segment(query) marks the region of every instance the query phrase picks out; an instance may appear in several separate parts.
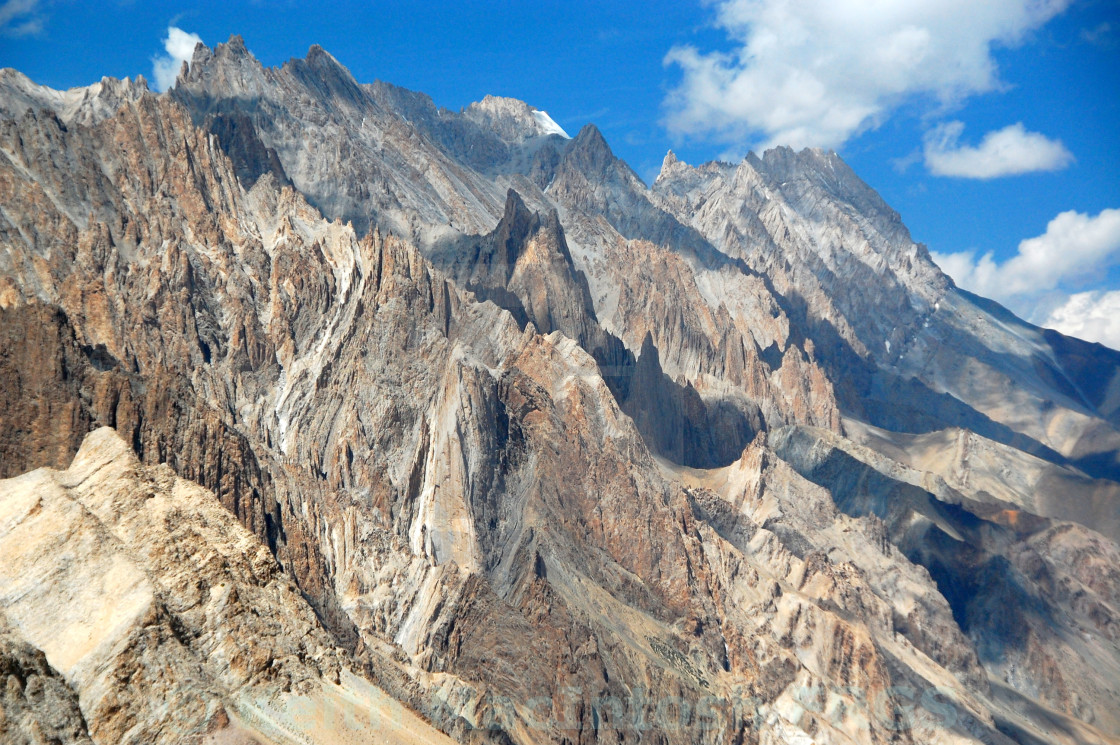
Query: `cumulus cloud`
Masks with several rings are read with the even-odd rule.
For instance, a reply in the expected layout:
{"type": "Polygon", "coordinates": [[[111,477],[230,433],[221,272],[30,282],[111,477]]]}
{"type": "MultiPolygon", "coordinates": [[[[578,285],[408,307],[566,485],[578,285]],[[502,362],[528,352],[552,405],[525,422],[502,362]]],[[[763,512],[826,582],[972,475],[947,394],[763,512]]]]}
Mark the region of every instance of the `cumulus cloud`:
{"type": "Polygon", "coordinates": [[[934,260],[959,286],[984,296],[994,298],[1028,317],[1036,310],[1034,301],[1051,291],[1077,289],[1085,286],[1107,268],[1120,263],[1120,209],[1105,209],[1095,217],[1074,211],[1062,212],[1050,221],[1044,234],[1021,242],[1015,256],[1001,263],[996,261],[990,252],[977,259],[974,252],[946,254],[932,253],[934,260]]]}
{"type": "Polygon", "coordinates": [[[667,96],[665,123],[672,133],[736,144],[761,140],[763,145],[838,147],[855,134],[878,125],[899,105],[920,96],[942,105],[952,105],[969,96],[1002,87],[991,49],[997,45],[1012,46],[1066,8],[1071,0],[898,0],[888,3],[870,3],[865,0],[721,0],[716,5],[716,22],[735,47],[731,52],[706,52],[691,46],[676,46],[665,56],[665,64],[679,66],[684,78],[667,96]]]}
{"type": "Polygon", "coordinates": [[[152,57],[154,79],[157,90],[165,91],[174,84],[184,62],[189,62],[192,57],[195,46],[202,41],[196,33],[189,33],[173,26],[168,28],[168,35],[163,41],[165,54],[152,57]]]}
{"type": "Polygon", "coordinates": [[[0,35],[11,37],[18,37],[34,35],[42,31],[43,23],[39,0],[4,0],[0,5],[0,35]]]}
{"type": "Polygon", "coordinates": [[[1060,141],[1049,139],[1041,134],[1027,131],[1021,122],[986,134],[978,146],[961,145],[959,141],[964,129],[963,122],[955,121],[938,126],[926,134],[924,145],[924,157],[926,166],[933,175],[985,179],[1042,171],[1060,170],[1073,162],[1073,156],[1060,141]]]}
{"type": "Polygon", "coordinates": [[[1120,291],[1097,291],[1078,293],[1070,296],[1066,303],[1052,311],[1040,325],[1055,329],[1067,335],[1101,343],[1114,349],[1120,350],[1120,291]]]}

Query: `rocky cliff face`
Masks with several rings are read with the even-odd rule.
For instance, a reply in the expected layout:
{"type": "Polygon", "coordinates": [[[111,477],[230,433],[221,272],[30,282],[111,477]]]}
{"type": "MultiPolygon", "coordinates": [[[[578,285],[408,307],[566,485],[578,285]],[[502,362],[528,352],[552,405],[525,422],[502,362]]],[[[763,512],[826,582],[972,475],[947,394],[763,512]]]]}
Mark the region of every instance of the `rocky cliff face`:
{"type": "Polygon", "coordinates": [[[832,153],[778,151],[694,169],[671,157],[648,189],[590,125],[570,140],[527,104],[494,97],[455,113],[391,84],[361,85],[323,49],[269,70],[235,38],[211,51],[201,46],[173,91],[161,96],[115,81],[63,94],[39,88],[9,70],[0,75],[0,478],[0,661],[7,676],[0,726],[17,741],[116,742],[340,741],[376,726],[390,741],[756,743],[1077,743],[1118,739],[1120,559],[1116,521],[1116,355],[1021,323],[993,304],[954,289],[889,208],[832,153]]]}
{"type": "MultiPolygon", "coordinates": [[[[10,742],[256,742],[258,738],[319,737],[326,721],[333,727],[325,741],[345,741],[370,726],[382,726],[388,740],[401,741],[386,696],[354,675],[360,664],[332,642],[288,575],[280,569],[271,553],[208,491],[175,476],[168,466],[143,468],[127,444],[109,427],[89,433],[67,471],[40,469],[0,483],[0,499],[5,517],[0,542],[6,627],[3,635],[8,682],[4,709],[10,742]]],[[[440,734],[428,728],[424,737],[442,742],[440,734]]]]}

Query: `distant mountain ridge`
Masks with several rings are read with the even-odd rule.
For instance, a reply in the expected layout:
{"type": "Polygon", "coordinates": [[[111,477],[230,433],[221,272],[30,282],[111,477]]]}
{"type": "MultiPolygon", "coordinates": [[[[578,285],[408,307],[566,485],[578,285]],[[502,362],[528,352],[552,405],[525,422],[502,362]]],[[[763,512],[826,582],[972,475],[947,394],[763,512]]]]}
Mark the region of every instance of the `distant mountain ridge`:
{"type": "Polygon", "coordinates": [[[570,138],[530,104],[491,96],[456,113],[390,83],[362,84],[320,46],[278,68],[264,68],[235,36],[211,50],[201,44],[173,89],[155,96],[139,78],[57,93],[0,70],[0,497],[0,552],[42,578],[40,603],[15,572],[0,574],[0,669],[20,671],[0,698],[0,736],[21,743],[49,731],[62,742],[342,741],[343,734],[290,714],[310,700],[331,718],[357,699],[357,729],[381,727],[389,741],[687,743],[1080,743],[1120,741],[1120,375],[1120,353],[1031,326],[992,302],[955,288],[888,205],[833,152],[779,148],[732,163],[685,164],[669,153],[655,182],[646,186],[590,123],[570,138]],[[91,618],[103,611],[116,641],[80,657],[124,672],[101,678],[73,661],[77,643],[43,639],[53,608],[79,589],[91,618]],[[127,624],[111,614],[116,564],[155,581],[127,624]],[[83,515],[72,533],[43,530],[41,512],[83,515]],[[136,494],[183,505],[183,532],[136,494]],[[252,573],[221,553],[230,534],[255,558],[252,573]],[[171,556],[209,567],[194,580],[177,575],[171,556]],[[128,675],[151,676],[146,697],[127,696],[128,675]],[[392,701],[409,709],[408,726],[390,727],[392,701]],[[106,534],[116,542],[94,552],[79,537],[106,534]],[[163,656],[179,665],[160,679],[150,662],[163,656]],[[193,709],[161,703],[194,695],[193,709]]]}

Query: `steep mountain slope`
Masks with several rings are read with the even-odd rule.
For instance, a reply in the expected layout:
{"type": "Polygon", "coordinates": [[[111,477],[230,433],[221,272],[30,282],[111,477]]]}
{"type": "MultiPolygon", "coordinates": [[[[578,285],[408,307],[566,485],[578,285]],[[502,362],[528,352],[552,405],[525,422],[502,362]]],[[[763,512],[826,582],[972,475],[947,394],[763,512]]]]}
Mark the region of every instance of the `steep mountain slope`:
{"type": "MultiPolygon", "coordinates": [[[[996,308],[956,291],[909,235],[896,213],[831,153],[778,150],[733,165],[712,163],[695,170],[669,156],[653,190],[647,190],[590,126],[571,141],[544,132],[525,105],[494,98],[458,113],[437,108],[425,97],[383,84],[360,85],[330,56],[315,47],[306,61],[294,60],[279,69],[263,69],[236,38],[212,52],[202,49],[175,93],[201,125],[213,112],[237,111],[251,119],[266,146],[276,148],[296,184],[326,215],[352,221],[361,232],[375,214],[381,227],[409,235],[423,250],[438,250],[457,236],[488,233],[503,214],[506,190],[513,187],[533,211],[558,210],[576,268],[585,273],[599,322],[637,354],[648,329],[668,375],[689,380],[701,394],[724,398],[746,387],[746,398],[766,402],[782,396],[759,395],[758,386],[779,360],[790,365],[785,380],[815,378],[803,367],[819,357],[846,413],[890,429],[962,427],[1058,462],[1070,461],[1094,475],[1114,477],[1118,440],[1112,402],[1085,366],[1085,348],[1073,353],[1057,334],[1044,335],[996,308]],[[633,274],[617,268],[634,266],[634,248],[642,258],[666,247],[688,266],[667,280],[682,297],[699,296],[670,309],[634,305],[633,274]],[[791,316],[798,336],[812,340],[812,355],[793,339],[798,362],[783,359],[788,340],[780,337],[791,316]],[[341,180],[329,176],[337,171],[354,175],[341,180]],[[300,131],[312,145],[301,149],[300,131]]],[[[826,401],[833,393],[818,386],[767,419],[839,427],[826,401]]]]}
{"type": "MultiPolygon", "coordinates": [[[[252,121],[264,146],[275,149],[294,185],[328,216],[352,222],[360,232],[373,221],[383,229],[407,236],[442,266],[464,236],[489,234],[505,212],[507,192],[512,188],[530,209],[546,215],[557,209],[575,269],[585,274],[598,322],[637,355],[649,330],[663,370],[675,381],[691,383],[702,396],[744,411],[762,406],[768,419],[839,427],[839,418],[829,385],[800,347],[788,352],[786,315],[762,278],[743,275],[694,231],[651,203],[651,196],[630,169],[615,158],[597,130],[588,126],[573,141],[542,130],[526,105],[492,97],[459,113],[436,108],[428,98],[383,84],[361,85],[330,55],[315,47],[305,60],[293,60],[278,69],[264,69],[236,37],[212,51],[199,47],[188,74],[171,92],[203,127],[215,113],[236,112],[252,121]],[[670,247],[687,262],[667,255],[662,287],[618,269],[635,248],[642,254],[670,247]],[[650,304],[655,298],[682,294],[691,301],[676,308],[650,304]],[[726,287],[735,298],[731,307],[715,296],[726,287]],[[652,246],[635,245],[631,239],[646,239],[652,246]],[[776,349],[766,362],[761,350],[776,349]],[[783,382],[768,384],[775,373],[783,382]]],[[[630,257],[628,267],[642,267],[630,257]]]]}
{"type": "Polygon", "coordinates": [[[1098,390],[1112,385],[1117,355],[1028,325],[993,303],[960,291],[933,265],[924,247],[914,243],[898,216],[834,154],[810,150],[799,153],[777,148],[760,158],[750,155],[738,166],[714,162],[694,169],[669,155],[653,188],[661,203],[727,253],[770,277],[782,294],[804,304],[806,321],[815,331],[816,348],[836,381],[843,373],[848,384],[840,388],[841,402],[849,414],[887,428],[922,432],[952,426],[963,427],[1059,463],[1072,462],[1096,475],[1117,478],[1115,454],[1120,443],[1110,402],[1098,390]],[[1099,363],[1090,373],[1076,357],[1090,355],[1099,363]],[[826,336],[819,333],[822,323],[833,328],[826,336]]]}
{"type": "MultiPolygon", "coordinates": [[[[585,275],[598,321],[637,355],[648,332],[664,372],[695,387],[702,397],[746,411],[758,407],[769,424],[802,423],[839,430],[839,412],[887,429],[928,432],[957,426],[1096,477],[1116,478],[1116,414],[1117,354],[1026,325],[995,305],[956,290],[909,235],[898,216],[834,154],[777,150],[735,166],[713,163],[694,169],[669,156],[653,189],[649,191],[589,125],[572,141],[540,135],[524,111],[496,99],[458,114],[435,108],[427,98],[381,84],[360,87],[334,59],[314,53],[329,78],[351,81],[342,89],[375,92],[385,132],[411,131],[425,160],[433,148],[475,174],[471,179],[497,206],[506,187],[513,186],[533,210],[558,210],[575,268],[585,275]],[[488,170],[461,154],[494,153],[488,170]],[[481,118],[477,112],[488,107],[497,112],[481,118]]],[[[240,99],[212,82],[231,78],[230,68],[261,68],[235,39],[212,54],[203,50],[176,95],[237,108],[240,99]]],[[[501,213],[483,201],[455,203],[425,226],[414,219],[411,234],[429,254],[439,258],[451,232],[485,233],[501,213]],[[484,231],[460,227],[471,223],[487,225],[484,231]]],[[[387,136],[368,137],[345,127],[351,102],[334,93],[317,99],[316,133],[340,152],[369,147],[387,136]]],[[[423,216],[445,181],[426,165],[401,172],[407,190],[386,183],[387,192],[412,215],[423,216]]],[[[280,99],[310,84],[281,74],[296,64],[256,77],[253,98],[280,99]]],[[[257,117],[262,139],[279,138],[273,118],[257,117]]],[[[346,216],[327,194],[318,202],[328,215],[346,216]]],[[[310,176],[299,188],[317,192],[310,176]]]]}
{"type": "MultiPolygon", "coordinates": [[[[1120,683],[1120,551],[1115,544],[1115,356],[1036,328],[952,287],[885,204],[831,153],[778,151],[694,170],[670,158],[649,190],[589,125],[571,140],[525,103],[491,98],[455,114],[389,84],[362,85],[321,48],[276,70],[262,67],[236,38],[212,51],[200,46],[178,86],[162,97],[115,83],[56,95],[5,71],[0,92],[0,476],[67,465],[86,441],[68,476],[38,471],[11,481],[0,524],[16,529],[30,518],[18,506],[45,499],[97,535],[111,531],[142,567],[136,607],[165,608],[170,630],[168,687],[201,703],[153,713],[150,702],[121,698],[117,709],[97,703],[120,692],[64,662],[72,646],[42,633],[19,575],[0,582],[1,608],[18,633],[0,651],[59,690],[51,724],[74,741],[117,742],[117,716],[150,723],[129,737],[178,743],[159,717],[195,716],[259,683],[208,644],[241,621],[192,617],[196,589],[144,550],[229,553],[218,535],[188,541],[137,504],[135,472],[190,494],[183,511],[203,504],[211,524],[236,518],[279,599],[247,588],[245,608],[306,625],[295,669],[311,689],[383,713],[389,695],[456,740],[478,742],[1114,742],[1120,733],[1114,703],[1120,683]],[[111,450],[114,502],[78,476],[100,463],[87,448],[111,450]],[[185,486],[157,463],[215,493],[185,486]]],[[[246,713],[227,707],[232,725],[283,741],[294,697],[246,713]]],[[[290,658],[288,636],[255,635],[260,660],[290,658]]],[[[11,542],[32,570],[45,571],[54,553],[11,542]]],[[[117,561],[110,541],[73,567],[93,569],[117,561]]],[[[11,695],[2,710],[9,719],[40,710],[11,695]]],[[[393,732],[414,742],[436,735],[408,722],[393,732]]],[[[203,742],[217,717],[183,724],[203,742]]],[[[146,670],[142,650],[110,658],[146,670]]],[[[303,730],[306,739],[329,742],[332,733],[303,730]]]]}
{"type": "MultiPolygon", "coordinates": [[[[279,570],[271,553],[203,488],[178,478],[166,466],[142,468],[124,440],[108,427],[90,433],[67,471],[38,470],[0,483],[0,501],[5,519],[0,537],[0,589],[9,626],[6,632],[38,654],[38,675],[61,681],[35,687],[30,675],[22,675],[28,697],[56,697],[29,717],[5,703],[5,713],[14,720],[13,743],[22,735],[32,741],[70,712],[69,736],[76,742],[228,741],[253,735],[267,739],[308,736],[327,742],[347,742],[369,726],[381,729],[387,742],[411,742],[399,732],[402,713],[382,710],[388,699],[348,670],[355,663],[330,640],[288,576],[279,570]],[[324,731],[323,723],[332,722],[335,732],[324,731]],[[69,693],[70,709],[61,703],[69,693]]],[[[413,717],[424,742],[448,741],[413,717]]]]}

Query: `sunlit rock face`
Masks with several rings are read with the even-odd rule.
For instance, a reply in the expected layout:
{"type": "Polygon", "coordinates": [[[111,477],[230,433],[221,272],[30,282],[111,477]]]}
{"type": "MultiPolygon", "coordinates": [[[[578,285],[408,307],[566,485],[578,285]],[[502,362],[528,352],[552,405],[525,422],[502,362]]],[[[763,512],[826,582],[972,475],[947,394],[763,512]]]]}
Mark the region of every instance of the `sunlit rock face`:
{"type": "Polygon", "coordinates": [[[265,69],[236,37],[212,50],[200,46],[174,89],[158,97],[137,80],[52,92],[11,71],[0,72],[0,630],[0,738],[5,742],[353,742],[374,732],[379,741],[502,743],[1096,743],[1120,738],[1120,517],[1120,354],[1030,326],[997,305],[954,288],[887,205],[833,153],[779,149],[732,164],[685,165],[670,154],[653,186],[643,183],[590,124],[571,138],[527,103],[492,97],[454,113],[424,96],[383,83],[360,84],[325,50],[265,69]]]}

